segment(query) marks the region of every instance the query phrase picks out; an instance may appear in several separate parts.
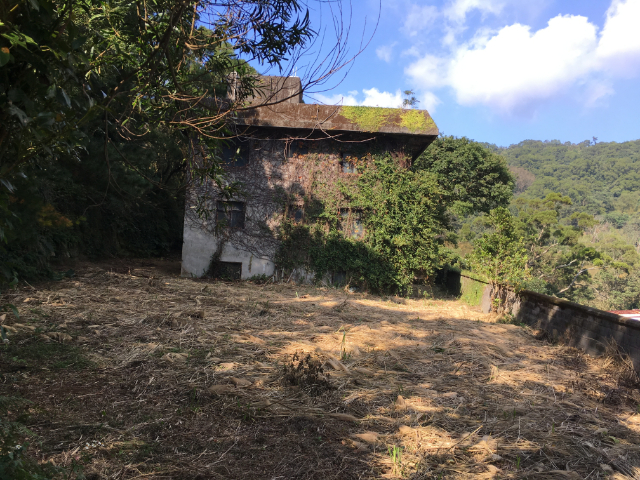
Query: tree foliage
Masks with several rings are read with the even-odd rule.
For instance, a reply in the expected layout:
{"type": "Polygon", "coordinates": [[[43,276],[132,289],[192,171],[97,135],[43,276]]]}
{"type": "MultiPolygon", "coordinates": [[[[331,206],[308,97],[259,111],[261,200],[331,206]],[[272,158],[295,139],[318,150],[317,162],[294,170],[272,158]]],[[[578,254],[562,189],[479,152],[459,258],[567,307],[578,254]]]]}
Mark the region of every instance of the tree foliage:
{"type": "Polygon", "coordinates": [[[430,277],[437,267],[447,262],[449,256],[444,244],[448,237],[449,218],[442,190],[434,174],[427,172],[413,172],[402,165],[387,152],[375,155],[359,168],[360,174],[355,185],[341,184],[337,192],[328,192],[327,198],[316,198],[315,213],[306,217],[306,224],[301,225],[285,221],[279,236],[283,241],[277,263],[287,269],[304,268],[313,272],[318,280],[333,272],[344,272],[349,282],[377,291],[390,292],[407,292],[417,275],[430,277]],[[364,228],[364,238],[352,238],[349,219],[342,217],[334,202],[337,194],[352,213],[360,217],[364,228]]]}
{"type": "Polygon", "coordinates": [[[2,3],[0,31],[0,138],[0,178],[4,179],[23,163],[37,157],[74,153],[86,143],[85,125],[97,116],[104,117],[106,123],[128,135],[145,133],[151,124],[161,124],[210,137],[220,137],[225,117],[242,106],[243,100],[255,90],[256,78],[246,62],[237,62],[237,52],[260,63],[278,67],[313,37],[308,13],[297,0],[238,0],[231,2],[218,2],[214,0],[153,0],[144,2],[84,0],[77,1],[47,0],[16,1],[2,3]],[[237,73],[233,78],[236,97],[232,102],[216,101],[216,95],[226,94],[230,72],[237,73]]]}
{"type": "Polygon", "coordinates": [[[400,166],[388,155],[376,156],[372,163],[364,170],[358,182],[358,189],[353,195],[353,205],[363,211],[364,226],[367,233],[365,243],[371,250],[386,260],[397,276],[396,287],[403,291],[411,283],[417,273],[430,278],[437,267],[447,263],[449,255],[444,247],[445,241],[449,239],[450,219],[448,215],[445,191],[435,174],[430,172],[406,170],[400,166]]]}
{"type": "Polygon", "coordinates": [[[514,180],[508,169],[504,158],[481,145],[464,137],[460,138],[450,137],[441,137],[434,141],[414,163],[413,171],[427,171],[436,175],[438,182],[447,196],[453,211],[460,215],[467,215],[474,212],[488,212],[497,207],[507,205],[512,196],[514,185],[514,180]]]}
{"type": "Polygon", "coordinates": [[[558,192],[571,199],[573,205],[562,212],[562,216],[570,216],[577,211],[584,211],[594,216],[606,214],[613,211],[625,212],[629,214],[637,212],[640,207],[640,193],[637,188],[640,183],[640,141],[634,141],[621,143],[611,142],[601,142],[593,145],[586,141],[579,144],[563,143],[556,141],[543,142],[537,141],[526,141],[497,151],[507,160],[510,167],[523,169],[535,175],[535,181],[523,192],[525,196],[532,198],[544,198],[550,191],[558,192]]]}
{"type": "MultiPolygon", "coordinates": [[[[318,36],[311,24],[307,6],[298,0],[238,0],[220,2],[216,0],[153,0],[144,2],[88,0],[17,0],[0,3],[0,238],[0,267],[7,279],[18,273],[29,276],[48,272],[49,259],[81,252],[90,255],[121,254],[162,254],[181,242],[183,197],[189,167],[192,178],[212,178],[220,182],[221,168],[216,154],[200,155],[201,163],[192,163],[198,150],[208,146],[210,152],[219,152],[219,144],[234,134],[226,119],[238,110],[255,106],[247,104],[247,99],[261,92],[257,74],[249,62],[287,74],[318,36]]],[[[338,38],[327,56],[304,64],[310,68],[303,80],[303,89],[323,83],[344,64],[346,50],[336,22],[338,38]]],[[[262,105],[276,101],[268,95],[261,97],[262,105]]]]}
{"type": "Polygon", "coordinates": [[[551,191],[543,200],[519,198],[514,201],[518,232],[528,250],[527,266],[532,277],[528,287],[543,293],[562,295],[572,289],[586,288],[590,277],[589,273],[592,269],[592,262],[600,257],[600,252],[579,242],[585,227],[593,224],[593,217],[586,215],[574,217],[576,225],[567,225],[560,222],[559,212],[562,207],[571,205],[571,199],[551,191]]]}
{"type": "MultiPolygon", "coordinates": [[[[509,167],[516,178],[517,194],[510,206],[517,234],[527,248],[528,258],[527,265],[532,276],[524,285],[539,292],[560,296],[603,309],[627,309],[640,307],[640,292],[637,287],[640,264],[640,194],[637,181],[640,177],[640,142],[604,143],[593,144],[587,141],[578,144],[551,142],[526,141],[508,148],[490,147],[508,160],[509,167]]],[[[460,234],[463,240],[477,243],[486,227],[483,217],[469,218],[461,227],[460,234]]]]}
{"type": "MultiPolygon", "coordinates": [[[[287,269],[304,268],[314,273],[317,279],[321,279],[331,272],[344,271],[348,281],[377,291],[408,292],[415,280],[430,281],[438,269],[458,261],[452,248],[455,243],[453,228],[454,215],[452,211],[462,197],[461,189],[452,190],[453,186],[442,169],[432,168],[424,162],[408,169],[403,158],[397,158],[388,153],[375,153],[358,165],[359,176],[355,184],[344,184],[339,192],[328,191],[325,198],[316,196],[315,214],[306,218],[306,224],[284,223],[280,236],[283,241],[277,263],[287,269]],[[336,201],[342,198],[351,211],[358,213],[364,228],[364,238],[354,239],[344,227],[336,201]]],[[[468,192],[472,190],[474,181],[482,183],[485,192],[508,190],[513,187],[504,162],[489,159],[490,167],[480,168],[475,176],[468,172],[459,172],[459,178],[467,183],[458,186],[468,192]]],[[[469,203],[466,212],[483,209],[484,202],[469,203]]],[[[489,193],[498,204],[506,204],[508,196],[504,199],[497,193],[489,193]]],[[[472,169],[478,165],[470,162],[459,162],[459,168],[472,169]]],[[[470,143],[465,139],[462,155],[467,153],[464,149],[470,143]]],[[[479,147],[479,157],[488,156],[479,147]]]]}
{"type": "Polygon", "coordinates": [[[507,208],[499,207],[490,212],[487,218],[487,224],[491,229],[489,233],[484,233],[477,241],[473,252],[466,259],[474,271],[482,275],[494,284],[499,285],[509,285],[520,288],[528,277],[527,260],[528,262],[527,251],[524,241],[517,230],[516,221],[507,208]]]}

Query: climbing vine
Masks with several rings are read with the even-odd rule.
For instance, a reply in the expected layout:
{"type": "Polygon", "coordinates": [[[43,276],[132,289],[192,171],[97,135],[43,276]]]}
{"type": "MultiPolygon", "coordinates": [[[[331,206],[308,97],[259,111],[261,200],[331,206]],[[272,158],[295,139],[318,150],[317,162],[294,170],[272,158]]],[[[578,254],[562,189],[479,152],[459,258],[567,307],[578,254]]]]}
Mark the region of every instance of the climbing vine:
{"type": "Polygon", "coordinates": [[[425,157],[426,153],[413,162],[400,141],[385,135],[374,139],[348,138],[333,142],[295,139],[252,139],[247,150],[251,153],[246,166],[229,168],[226,177],[230,184],[239,183],[238,191],[229,200],[246,205],[243,227],[221,231],[214,218],[198,216],[198,200],[211,210],[222,197],[219,186],[208,183],[192,191],[188,201],[187,217],[188,225],[204,230],[234,249],[251,254],[249,273],[254,258],[275,262],[277,278],[348,284],[379,292],[409,293],[413,283],[430,282],[439,268],[457,263],[457,257],[451,250],[456,240],[453,233],[457,210],[452,207],[466,201],[464,211],[477,211],[488,205],[501,204],[502,197],[494,195],[511,186],[506,166],[498,163],[483,169],[481,161],[457,162],[460,171],[453,171],[437,154],[425,157]],[[478,192],[490,200],[473,203],[468,197],[476,198],[477,184],[483,186],[478,192]],[[450,177],[456,174],[459,181],[452,186],[450,177]]]}
{"type": "Polygon", "coordinates": [[[434,174],[425,171],[413,172],[402,165],[404,158],[383,154],[368,155],[367,161],[358,163],[359,175],[355,182],[337,181],[335,191],[313,199],[315,209],[309,209],[304,222],[298,223],[287,219],[280,227],[281,244],[276,261],[280,267],[288,270],[303,269],[313,274],[318,281],[333,273],[344,272],[345,281],[376,291],[408,292],[417,277],[429,279],[439,267],[453,258],[445,246],[449,224],[445,197],[434,174]],[[364,227],[361,238],[353,238],[356,223],[364,227]]]}

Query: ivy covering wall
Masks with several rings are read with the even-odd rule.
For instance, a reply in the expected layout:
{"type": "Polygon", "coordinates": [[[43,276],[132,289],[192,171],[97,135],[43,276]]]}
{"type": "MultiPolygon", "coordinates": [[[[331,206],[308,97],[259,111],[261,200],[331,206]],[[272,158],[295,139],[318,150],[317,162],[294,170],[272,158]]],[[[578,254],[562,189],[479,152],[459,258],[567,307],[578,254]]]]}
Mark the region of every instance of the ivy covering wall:
{"type": "MultiPolygon", "coordinates": [[[[192,227],[201,229],[215,238],[217,247],[223,244],[251,254],[251,258],[269,259],[275,263],[278,277],[344,283],[376,292],[409,293],[414,283],[430,283],[440,268],[457,263],[455,231],[463,215],[507,204],[511,196],[513,181],[504,160],[477,144],[466,139],[439,138],[416,159],[412,159],[419,149],[404,136],[366,133],[330,138],[287,139],[286,132],[261,130],[262,139],[255,135],[244,146],[239,138],[239,151],[246,151],[249,159],[240,166],[227,166],[228,182],[239,187],[230,200],[246,203],[246,212],[243,227],[219,232],[212,218],[198,216],[198,208],[187,208],[187,223],[192,227]]],[[[190,191],[187,201],[189,206],[196,202],[212,206],[224,196],[218,186],[210,182],[190,191]]],[[[233,262],[218,255],[218,261],[233,262]]],[[[211,251],[222,253],[214,244],[211,251]]]]}
{"type": "Polygon", "coordinates": [[[344,272],[347,283],[376,291],[407,292],[417,276],[426,279],[430,278],[440,266],[453,261],[452,254],[446,246],[450,221],[444,194],[433,172],[408,170],[406,156],[382,152],[358,158],[357,167],[358,175],[339,177],[335,182],[318,185],[304,199],[305,221],[298,222],[286,216],[279,228],[280,246],[276,260],[279,267],[287,270],[302,269],[312,273],[318,281],[334,272],[344,272]],[[362,238],[352,238],[353,222],[361,223],[364,228],[362,238]]]}

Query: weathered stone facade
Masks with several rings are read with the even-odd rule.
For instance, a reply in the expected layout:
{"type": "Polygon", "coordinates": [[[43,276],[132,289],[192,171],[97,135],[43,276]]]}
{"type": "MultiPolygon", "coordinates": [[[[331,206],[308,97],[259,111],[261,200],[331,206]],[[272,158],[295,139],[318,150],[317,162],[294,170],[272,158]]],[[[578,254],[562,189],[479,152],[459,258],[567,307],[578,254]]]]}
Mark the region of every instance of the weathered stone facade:
{"type": "Polygon", "coordinates": [[[348,111],[344,117],[340,114],[342,107],[299,104],[289,102],[247,111],[236,119],[239,135],[232,141],[232,147],[217,153],[222,157],[229,180],[240,185],[239,193],[228,199],[222,198],[218,186],[210,182],[193,186],[187,194],[182,269],[183,275],[202,276],[208,271],[213,256],[233,271],[232,276],[244,279],[259,275],[272,276],[276,268],[274,261],[278,247],[277,228],[285,215],[295,220],[303,221],[306,209],[312,208],[316,198],[331,198],[334,208],[348,208],[337,187],[338,179],[343,186],[356,181],[355,164],[366,161],[371,151],[388,152],[408,165],[437,135],[437,128],[426,111],[411,111],[411,118],[400,109],[356,110],[363,119],[364,127],[356,123],[348,111]],[[424,129],[411,131],[415,124],[424,129]],[[210,212],[209,216],[203,215],[203,211],[210,212]]]}

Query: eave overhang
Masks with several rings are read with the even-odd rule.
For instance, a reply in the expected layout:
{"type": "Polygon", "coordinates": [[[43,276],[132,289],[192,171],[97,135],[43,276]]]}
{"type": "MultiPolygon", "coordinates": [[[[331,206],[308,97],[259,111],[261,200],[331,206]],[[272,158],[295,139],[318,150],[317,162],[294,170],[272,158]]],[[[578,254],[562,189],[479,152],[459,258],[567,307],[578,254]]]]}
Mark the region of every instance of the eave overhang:
{"type": "Polygon", "coordinates": [[[291,129],[322,132],[330,136],[345,132],[357,132],[369,134],[397,137],[411,143],[412,157],[418,156],[439,134],[438,128],[428,112],[424,110],[394,108],[337,106],[311,104],[279,103],[273,105],[256,107],[238,111],[230,120],[238,127],[263,127],[271,129],[291,129]]]}

